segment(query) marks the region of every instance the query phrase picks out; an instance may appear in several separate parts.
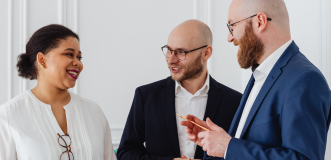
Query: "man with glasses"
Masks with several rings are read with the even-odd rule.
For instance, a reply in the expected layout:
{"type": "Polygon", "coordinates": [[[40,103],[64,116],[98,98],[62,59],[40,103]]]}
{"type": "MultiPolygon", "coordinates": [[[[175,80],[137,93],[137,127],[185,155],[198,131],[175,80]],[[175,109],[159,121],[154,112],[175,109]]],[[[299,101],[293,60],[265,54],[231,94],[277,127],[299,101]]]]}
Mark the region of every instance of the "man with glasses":
{"type": "Polygon", "coordinates": [[[202,122],[199,117],[188,115],[186,118],[212,130],[207,133],[191,123],[184,122],[180,123],[187,127],[188,138],[202,147],[206,154],[204,159],[221,159],[215,157],[222,157],[227,160],[323,160],[325,154],[328,130],[330,125],[330,116],[331,94],[327,83],[321,72],[300,52],[298,47],[291,38],[288,14],[284,0],[233,0],[230,6],[227,25],[230,31],[228,41],[239,47],[238,54],[238,60],[241,67],[246,69],[251,68],[253,73],[244,92],[241,102],[228,133],[208,119],[202,122]]]}
{"type": "Polygon", "coordinates": [[[176,114],[184,115],[191,114],[203,119],[209,117],[217,124],[228,131],[233,117],[240,103],[241,94],[219,83],[208,74],[207,67],[207,62],[212,54],[212,33],[208,26],[200,21],[196,20],[188,20],[173,29],[169,36],[167,45],[161,47],[160,54],[163,53],[171,74],[171,77],[146,85],[137,88],[133,102],[125,127],[117,154],[119,160],[171,160],[190,159],[203,159],[203,152],[202,148],[193,143],[186,138],[185,127],[180,125],[181,119],[176,114]]]}

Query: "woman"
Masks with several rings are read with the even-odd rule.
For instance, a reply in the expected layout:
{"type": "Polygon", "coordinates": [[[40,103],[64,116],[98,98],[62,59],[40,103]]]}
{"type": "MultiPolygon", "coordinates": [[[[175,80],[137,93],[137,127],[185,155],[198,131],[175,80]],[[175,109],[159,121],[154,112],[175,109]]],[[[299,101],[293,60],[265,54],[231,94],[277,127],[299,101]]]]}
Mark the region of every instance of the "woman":
{"type": "Polygon", "coordinates": [[[36,87],[17,96],[8,102],[0,106],[0,160],[70,160],[116,160],[115,154],[112,145],[110,129],[107,121],[100,107],[94,102],[76,95],[67,89],[74,87],[77,79],[83,69],[82,58],[82,54],[80,50],[79,37],[69,29],[63,26],[53,24],[44,27],[35,32],[30,39],[26,46],[26,53],[20,55],[17,65],[19,76],[32,80],[37,79],[38,83],[36,87]]]}

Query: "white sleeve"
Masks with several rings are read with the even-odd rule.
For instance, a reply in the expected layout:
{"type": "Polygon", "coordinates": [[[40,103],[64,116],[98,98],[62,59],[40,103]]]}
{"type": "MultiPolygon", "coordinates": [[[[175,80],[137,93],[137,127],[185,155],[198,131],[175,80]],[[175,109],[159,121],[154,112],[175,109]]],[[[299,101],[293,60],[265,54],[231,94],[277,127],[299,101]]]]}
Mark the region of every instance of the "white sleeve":
{"type": "Polygon", "coordinates": [[[104,132],[105,138],[104,136],[105,141],[103,142],[105,142],[104,147],[105,145],[104,152],[104,159],[107,160],[117,160],[113,147],[112,141],[110,128],[107,120],[105,116],[103,114],[104,128],[105,134],[104,132]]]}
{"type": "Polygon", "coordinates": [[[15,142],[12,136],[10,128],[8,122],[8,118],[6,108],[5,106],[0,106],[0,160],[16,160],[16,147],[15,142]]]}
{"type": "Polygon", "coordinates": [[[224,158],[225,159],[226,159],[226,155],[228,147],[227,147],[225,151],[224,158]]]}

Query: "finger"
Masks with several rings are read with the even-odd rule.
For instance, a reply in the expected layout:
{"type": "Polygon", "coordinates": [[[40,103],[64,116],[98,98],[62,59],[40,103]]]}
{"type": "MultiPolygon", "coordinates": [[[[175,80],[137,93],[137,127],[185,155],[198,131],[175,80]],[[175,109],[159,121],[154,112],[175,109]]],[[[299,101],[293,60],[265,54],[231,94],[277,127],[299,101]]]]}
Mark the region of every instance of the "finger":
{"type": "Polygon", "coordinates": [[[191,134],[189,134],[188,136],[187,134],[187,139],[193,141],[197,140],[196,139],[196,136],[191,134]]]}
{"type": "Polygon", "coordinates": [[[208,128],[207,123],[204,121],[196,117],[191,121],[193,121],[198,124],[204,127],[208,128]]]}
{"type": "Polygon", "coordinates": [[[193,129],[187,128],[185,130],[186,133],[192,133],[193,131],[193,129]]]}
{"type": "Polygon", "coordinates": [[[194,115],[189,114],[185,117],[187,118],[185,119],[192,120],[196,117],[194,115]]]}
{"type": "MultiPolygon", "coordinates": [[[[204,121],[200,119],[195,116],[189,114],[186,116],[186,120],[187,119],[190,121],[192,121],[204,127],[208,128],[208,127],[205,121],[204,121]]],[[[199,126],[197,126],[192,123],[191,122],[192,126],[197,127],[199,126]]],[[[190,128],[192,128],[191,126],[190,128]]]]}
{"type": "Polygon", "coordinates": [[[200,132],[198,135],[198,138],[201,140],[205,138],[206,134],[206,131],[202,131],[204,132],[200,132]]]}
{"type": "Polygon", "coordinates": [[[181,158],[184,159],[187,157],[184,155],[182,155],[181,158]]]}
{"type": "Polygon", "coordinates": [[[190,122],[186,121],[182,121],[179,123],[183,126],[185,126],[189,128],[193,128],[194,126],[195,125],[190,122]]]}
{"type": "Polygon", "coordinates": [[[211,118],[207,118],[206,120],[207,124],[208,127],[213,130],[220,130],[221,128],[215,124],[209,119],[211,118]]]}
{"type": "Polygon", "coordinates": [[[202,147],[203,146],[204,146],[206,142],[206,139],[202,139],[200,143],[202,147]]]}
{"type": "MultiPolygon", "coordinates": [[[[206,152],[207,152],[207,145],[205,145],[201,148],[206,152]]],[[[208,152],[207,154],[209,155],[208,152]]]]}

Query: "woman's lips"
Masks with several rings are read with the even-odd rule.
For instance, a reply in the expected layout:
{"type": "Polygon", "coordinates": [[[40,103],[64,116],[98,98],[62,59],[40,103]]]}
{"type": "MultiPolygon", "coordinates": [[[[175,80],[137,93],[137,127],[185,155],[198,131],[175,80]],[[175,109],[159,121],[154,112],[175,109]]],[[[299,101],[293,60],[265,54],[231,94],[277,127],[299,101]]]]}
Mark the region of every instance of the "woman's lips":
{"type": "Polygon", "coordinates": [[[67,72],[72,78],[76,80],[78,77],[78,71],[72,70],[68,70],[67,72]]]}

